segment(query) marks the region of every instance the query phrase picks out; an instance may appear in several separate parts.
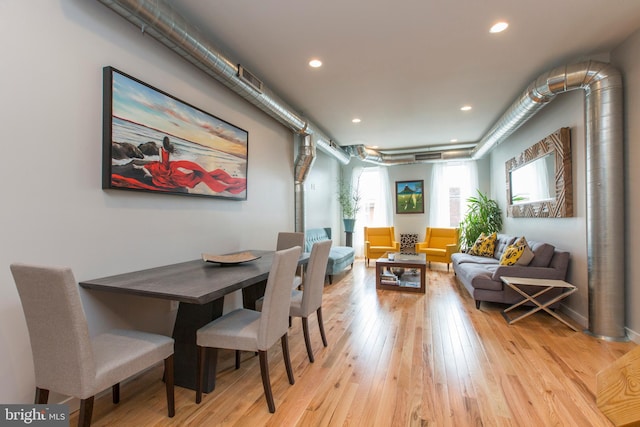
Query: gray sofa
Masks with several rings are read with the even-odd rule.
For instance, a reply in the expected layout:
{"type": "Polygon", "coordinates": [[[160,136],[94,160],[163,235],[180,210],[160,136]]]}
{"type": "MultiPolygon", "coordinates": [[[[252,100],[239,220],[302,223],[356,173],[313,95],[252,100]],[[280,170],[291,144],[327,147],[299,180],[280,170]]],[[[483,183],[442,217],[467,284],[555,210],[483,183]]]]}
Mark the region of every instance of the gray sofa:
{"type": "MultiPolygon", "coordinates": [[[[502,282],[501,277],[506,276],[547,279],[553,279],[566,280],[570,253],[556,249],[553,245],[526,239],[535,256],[528,265],[499,266],[499,261],[506,247],[516,241],[518,237],[498,233],[493,257],[486,257],[471,255],[464,253],[454,253],[451,258],[455,275],[460,282],[467,290],[475,301],[476,308],[479,308],[482,301],[512,304],[522,299],[522,297],[502,282]]],[[[554,290],[547,293],[541,301],[547,300],[556,296],[561,290],[554,290]]],[[[525,292],[530,292],[524,287],[525,292]]]]}
{"type": "MultiPolygon", "coordinates": [[[[331,246],[326,273],[329,279],[329,283],[332,283],[332,276],[341,272],[349,266],[353,268],[353,264],[355,259],[355,251],[352,247],[344,246],[331,246]]],[[[305,230],[305,251],[310,252],[313,245],[316,242],[324,240],[331,240],[331,228],[314,228],[305,230]]]]}

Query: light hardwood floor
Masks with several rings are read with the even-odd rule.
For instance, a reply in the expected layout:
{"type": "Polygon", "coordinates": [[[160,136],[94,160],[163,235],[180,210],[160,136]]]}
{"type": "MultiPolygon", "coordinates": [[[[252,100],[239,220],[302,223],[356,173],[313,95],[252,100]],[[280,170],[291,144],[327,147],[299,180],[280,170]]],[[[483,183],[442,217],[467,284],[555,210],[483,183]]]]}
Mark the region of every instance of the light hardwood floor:
{"type": "MultiPolygon", "coordinates": [[[[296,318],[288,334],[296,384],[288,384],[279,344],[269,350],[271,380],[277,410],[275,414],[268,413],[261,382],[258,358],[245,352],[241,369],[234,370],[232,353],[221,353],[216,390],[204,396],[201,405],[194,404],[195,392],[176,387],[176,417],[167,419],[161,367],[153,369],[122,386],[120,403],[113,406],[109,394],[96,400],[92,426],[200,426],[227,425],[250,426],[478,426],[612,426],[595,404],[596,373],[633,348],[636,344],[606,342],[572,330],[544,313],[535,314],[511,326],[507,325],[500,312],[505,306],[484,303],[478,311],[468,294],[442,264],[434,263],[427,273],[427,291],[426,295],[375,290],[374,267],[365,268],[363,261],[357,261],[353,271],[334,277],[334,284],[325,286],[323,311],[329,346],[323,348],[315,316],[309,321],[316,361],[312,365],[307,358],[300,320],[296,318]]],[[[77,413],[71,416],[71,426],[77,423],[77,413]]]]}

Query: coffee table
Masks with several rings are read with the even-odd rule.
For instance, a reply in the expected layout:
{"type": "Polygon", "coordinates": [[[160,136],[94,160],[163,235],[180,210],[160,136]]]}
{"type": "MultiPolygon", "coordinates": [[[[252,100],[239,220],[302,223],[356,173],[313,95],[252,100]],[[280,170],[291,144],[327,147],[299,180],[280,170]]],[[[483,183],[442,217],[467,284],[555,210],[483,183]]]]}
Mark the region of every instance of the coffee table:
{"type": "Polygon", "coordinates": [[[502,313],[504,317],[510,325],[541,310],[546,312],[572,329],[578,331],[575,327],[563,319],[557,314],[547,307],[565,298],[577,290],[576,286],[562,280],[526,278],[502,276],[501,278],[504,283],[523,297],[522,300],[505,309],[502,313]],[[528,302],[534,303],[534,308],[515,318],[511,318],[507,313],[516,308],[528,302]],[[540,297],[549,291],[558,288],[562,289],[560,294],[553,298],[543,303],[540,302],[540,297]],[[541,288],[537,293],[529,294],[520,288],[521,286],[533,286],[541,288]]]}
{"type": "Polygon", "coordinates": [[[376,259],[376,288],[380,289],[419,293],[425,293],[426,289],[426,259],[425,254],[419,254],[415,255],[395,253],[385,253],[382,258],[376,259]],[[393,259],[389,259],[390,255],[393,259]]]}

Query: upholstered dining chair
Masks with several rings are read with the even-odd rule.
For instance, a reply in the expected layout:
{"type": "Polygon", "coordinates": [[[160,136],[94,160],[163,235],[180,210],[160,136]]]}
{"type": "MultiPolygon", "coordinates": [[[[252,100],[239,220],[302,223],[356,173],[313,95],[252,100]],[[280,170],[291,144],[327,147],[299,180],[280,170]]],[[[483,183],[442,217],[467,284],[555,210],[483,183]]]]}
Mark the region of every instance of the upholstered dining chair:
{"type": "MultiPolygon", "coordinates": [[[[303,232],[279,232],[278,234],[276,248],[277,251],[290,248],[292,247],[299,246],[304,250],[305,246],[305,236],[303,232]]],[[[301,284],[303,276],[303,266],[299,266],[293,280],[292,284],[293,288],[298,288],[301,284]]]]}
{"type": "Polygon", "coordinates": [[[291,300],[291,285],[301,252],[301,246],[276,251],[267,281],[262,312],[241,308],[221,316],[199,329],[196,334],[197,354],[196,403],[200,403],[202,398],[202,377],[208,349],[213,349],[214,371],[217,360],[217,349],[221,348],[257,352],[259,356],[263,387],[270,413],[276,412],[270,383],[267,350],[280,338],[283,357],[290,385],[295,383],[292,371],[288,345],[288,319],[291,300]]]}
{"type": "Polygon", "coordinates": [[[324,347],[328,345],[323,324],[322,309],[322,299],[324,287],[324,281],[329,253],[331,248],[332,241],[329,240],[315,243],[312,248],[306,274],[303,283],[303,291],[294,289],[292,292],[291,303],[289,314],[290,317],[300,317],[302,320],[303,332],[307,351],[310,362],[314,363],[314,357],[310,339],[308,323],[308,317],[314,312],[316,312],[321,336],[324,347]]]}
{"type": "MultiPolygon", "coordinates": [[[[322,340],[325,347],[328,345],[324,328],[321,308],[325,273],[332,242],[331,240],[327,240],[314,243],[312,247],[307,269],[307,273],[304,278],[302,291],[296,289],[292,290],[291,304],[289,314],[290,317],[300,317],[302,320],[304,338],[307,351],[310,362],[314,363],[314,357],[311,345],[308,324],[308,316],[314,312],[316,312],[322,340]]],[[[263,298],[256,300],[256,309],[260,312],[263,302],[263,298]]]]}
{"type": "Polygon", "coordinates": [[[21,264],[12,264],[10,268],[17,287],[27,324],[33,355],[36,384],[35,404],[47,404],[49,390],[81,399],[78,426],[90,426],[94,397],[99,392],[112,386],[113,403],[119,403],[120,382],[164,360],[164,373],[169,418],[175,415],[174,399],[173,366],[174,340],[170,337],[137,331],[116,329],[91,337],[75,279],[71,269],[21,264]]]}

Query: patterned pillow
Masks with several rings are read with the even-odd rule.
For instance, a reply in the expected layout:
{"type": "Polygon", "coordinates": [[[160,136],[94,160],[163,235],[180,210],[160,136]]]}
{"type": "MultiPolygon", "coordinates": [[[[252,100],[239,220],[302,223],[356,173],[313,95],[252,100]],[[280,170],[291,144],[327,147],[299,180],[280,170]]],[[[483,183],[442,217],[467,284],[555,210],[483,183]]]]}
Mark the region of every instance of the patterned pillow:
{"type": "Polygon", "coordinates": [[[482,244],[486,238],[484,231],[477,239],[469,250],[468,253],[470,255],[480,255],[479,251],[482,244]]]}
{"type": "Polygon", "coordinates": [[[525,245],[518,246],[515,244],[507,246],[500,260],[499,265],[503,265],[508,266],[515,265],[522,255],[525,249],[525,245]]]}
{"type": "Polygon", "coordinates": [[[497,237],[497,233],[494,233],[488,236],[485,235],[485,233],[481,233],[481,234],[476,241],[468,253],[471,255],[475,255],[487,257],[493,257],[497,237]]]}
{"type": "Polygon", "coordinates": [[[518,265],[528,265],[533,259],[535,255],[529,246],[524,236],[523,236],[514,243],[515,246],[523,246],[523,250],[522,254],[519,258],[516,263],[518,265]]]}

